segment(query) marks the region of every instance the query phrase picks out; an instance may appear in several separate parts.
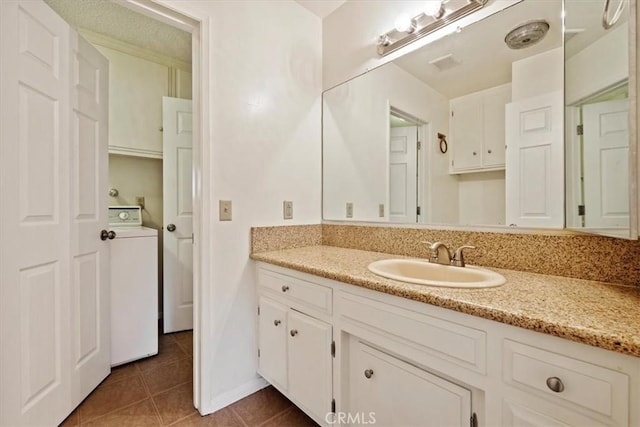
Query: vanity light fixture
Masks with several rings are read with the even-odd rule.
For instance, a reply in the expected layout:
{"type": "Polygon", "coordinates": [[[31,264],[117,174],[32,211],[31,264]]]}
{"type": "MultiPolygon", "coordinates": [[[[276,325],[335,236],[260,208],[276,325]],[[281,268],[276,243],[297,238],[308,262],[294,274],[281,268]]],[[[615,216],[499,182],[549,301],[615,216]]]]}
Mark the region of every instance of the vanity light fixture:
{"type": "Polygon", "coordinates": [[[483,7],[489,0],[427,0],[423,12],[411,18],[406,14],[399,16],[395,23],[395,28],[379,36],[377,47],[377,51],[379,55],[384,56],[401,48],[441,28],[458,20],[483,7]]]}

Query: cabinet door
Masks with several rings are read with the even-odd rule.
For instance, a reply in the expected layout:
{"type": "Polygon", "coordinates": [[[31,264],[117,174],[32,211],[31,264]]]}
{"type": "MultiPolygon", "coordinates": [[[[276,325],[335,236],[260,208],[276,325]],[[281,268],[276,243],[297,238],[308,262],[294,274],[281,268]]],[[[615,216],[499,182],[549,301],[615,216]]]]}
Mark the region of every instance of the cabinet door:
{"type": "Polygon", "coordinates": [[[350,361],[348,370],[349,392],[348,410],[350,414],[358,414],[361,419],[375,421],[376,425],[419,426],[468,426],[471,415],[471,395],[470,391],[375,349],[352,338],[350,342],[350,361]]]}
{"type": "Polygon", "coordinates": [[[288,324],[289,388],[290,395],[307,411],[318,419],[325,419],[326,414],[331,411],[332,387],[332,358],[331,353],[332,327],[328,324],[296,311],[289,310],[288,324]]]}
{"type": "Polygon", "coordinates": [[[452,149],[451,170],[460,170],[477,169],[481,167],[481,153],[483,134],[482,98],[478,97],[467,98],[462,99],[452,104],[451,131],[452,133],[452,149]]]}
{"type": "Polygon", "coordinates": [[[260,297],[259,302],[260,311],[259,318],[259,373],[269,381],[284,390],[287,390],[287,308],[267,298],[260,297]]]}
{"type": "Polygon", "coordinates": [[[511,86],[506,86],[499,89],[499,90],[484,97],[483,104],[484,144],[482,150],[483,167],[487,168],[504,167],[505,161],[505,105],[510,102],[511,96],[511,86]]]}
{"type": "Polygon", "coordinates": [[[169,96],[169,67],[101,46],[97,46],[100,52],[108,58],[110,64],[109,85],[109,146],[110,152],[115,154],[134,155],[146,157],[162,158],[162,96],[169,96]]]}

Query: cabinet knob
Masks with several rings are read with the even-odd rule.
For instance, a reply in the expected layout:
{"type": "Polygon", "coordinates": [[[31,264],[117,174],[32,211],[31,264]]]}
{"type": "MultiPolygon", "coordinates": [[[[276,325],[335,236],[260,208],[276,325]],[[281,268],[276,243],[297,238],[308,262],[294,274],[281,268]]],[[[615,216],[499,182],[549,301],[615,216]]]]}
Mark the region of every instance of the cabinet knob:
{"type": "Polygon", "coordinates": [[[559,393],[563,391],[564,389],[564,385],[562,381],[557,377],[549,377],[546,381],[548,388],[554,392],[559,393]]]}
{"type": "Polygon", "coordinates": [[[283,285],[281,289],[282,289],[282,292],[287,292],[289,290],[289,286],[285,285],[283,285]]]}
{"type": "Polygon", "coordinates": [[[369,379],[373,376],[374,372],[372,369],[366,369],[364,372],[365,377],[368,379],[369,379]]]}
{"type": "Polygon", "coordinates": [[[492,150],[490,149],[487,151],[490,155],[492,152],[492,150]]]}
{"type": "Polygon", "coordinates": [[[280,325],[281,323],[281,321],[279,320],[274,320],[274,322],[273,322],[276,327],[280,325]]]}
{"type": "Polygon", "coordinates": [[[475,151],[473,151],[473,155],[476,156],[477,154],[477,152],[475,151]]]}
{"type": "Polygon", "coordinates": [[[299,332],[295,329],[293,329],[290,331],[290,335],[293,337],[295,337],[298,333],[299,332]]]}

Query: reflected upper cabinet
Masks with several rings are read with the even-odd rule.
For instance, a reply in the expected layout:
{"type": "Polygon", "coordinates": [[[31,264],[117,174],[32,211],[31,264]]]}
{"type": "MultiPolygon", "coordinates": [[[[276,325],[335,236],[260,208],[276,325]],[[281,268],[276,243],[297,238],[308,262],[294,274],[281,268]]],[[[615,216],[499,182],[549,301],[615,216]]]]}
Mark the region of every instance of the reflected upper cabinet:
{"type": "MultiPolygon", "coordinates": [[[[635,195],[629,195],[630,182],[635,182],[635,164],[630,157],[635,113],[631,111],[635,76],[629,76],[629,33],[636,20],[628,11],[635,7],[635,0],[624,0],[620,15],[606,31],[602,25],[605,0],[566,0],[566,35],[562,31],[562,2],[524,0],[499,10],[500,1],[490,0],[485,7],[496,7],[496,12],[349,81],[328,90],[323,95],[323,219],[330,220],[397,222],[443,225],[568,228],[629,238],[637,235],[635,195]],[[594,57],[593,51],[607,57],[594,57]],[[561,183],[567,181],[566,192],[561,183]]],[[[615,16],[619,1],[611,0],[610,18],[615,16]]]]}

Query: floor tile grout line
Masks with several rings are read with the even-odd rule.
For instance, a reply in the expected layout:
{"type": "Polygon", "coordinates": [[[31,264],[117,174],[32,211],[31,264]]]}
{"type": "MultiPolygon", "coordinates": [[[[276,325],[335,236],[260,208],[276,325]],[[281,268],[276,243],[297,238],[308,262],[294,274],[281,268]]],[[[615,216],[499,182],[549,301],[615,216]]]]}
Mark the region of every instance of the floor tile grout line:
{"type": "Polygon", "coordinates": [[[290,405],[282,411],[276,414],[259,424],[259,426],[262,426],[277,418],[282,415],[286,412],[292,409],[293,403],[290,402],[290,405]]]}
{"type": "Polygon", "coordinates": [[[145,397],[145,398],[135,401],[123,406],[96,417],[91,418],[87,420],[82,420],[79,416],[78,426],[82,426],[88,423],[96,421],[106,417],[112,414],[121,410],[126,409],[130,407],[140,403],[147,399],[152,400],[150,395],[145,397]]]}
{"type": "Polygon", "coordinates": [[[234,416],[238,419],[239,419],[243,426],[248,427],[250,427],[240,415],[232,406],[228,406],[234,416]]]}
{"type": "Polygon", "coordinates": [[[176,420],[169,424],[162,424],[162,426],[172,426],[185,420],[188,418],[192,417],[194,415],[200,415],[196,408],[195,413],[193,413],[189,414],[183,417],[176,420]]]}
{"type": "Polygon", "coordinates": [[[158,408],[148,385],[145,378],[144,372],[141,372],[140,376],[143,384],[143,387],[148,395],[157,418],[160,426],[164,425],[163,424],[162,418],[158,408]]]}
{"type": "Polygon", "coordinates": [[[190,380],[175,385],[163,390],[150,395],[151,398],[155,397],[159,395],[167,392],[177,388],[185,385],[186,384],[192,384],[193,382],[194,381],[190,380]]]}

